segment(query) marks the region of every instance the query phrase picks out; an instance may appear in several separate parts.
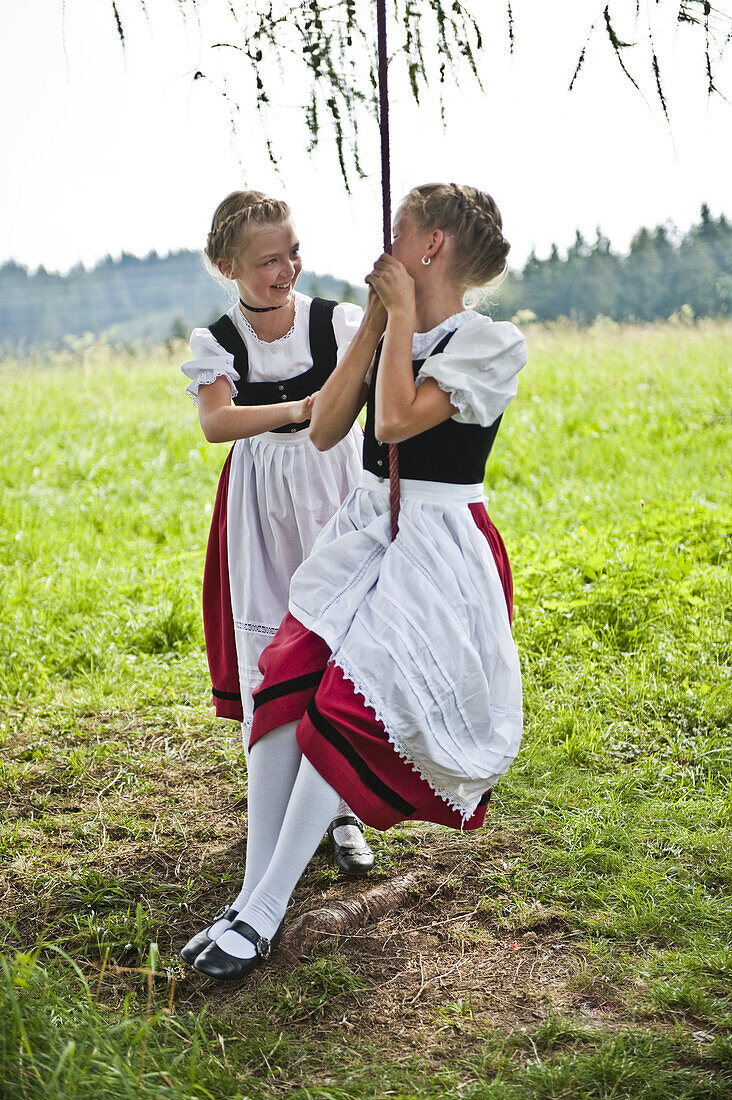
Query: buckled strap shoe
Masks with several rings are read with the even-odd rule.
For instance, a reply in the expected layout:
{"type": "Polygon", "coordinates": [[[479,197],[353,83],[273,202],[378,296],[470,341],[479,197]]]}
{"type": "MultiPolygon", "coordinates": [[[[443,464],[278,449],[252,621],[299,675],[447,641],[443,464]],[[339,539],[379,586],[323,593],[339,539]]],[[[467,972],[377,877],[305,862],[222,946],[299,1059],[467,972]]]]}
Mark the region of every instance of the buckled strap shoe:
{"type": "Polygon", "coordinates": [[[328,827],[327,833],[333,844],[334,857],[337,865],[342,873],[354,877],[365,875],[373,868],[375,860],[374,854],[364,836],[364,827],[362,822],[353,815],[343,815],[334,819],[328,827]],[[360,843],[356,845],[339,844],[334,837],[334,831],[342,826],[355,826],[361,833],[360,843]]]}
{"type": "Polygon", "coordinates": [[[214,942],[209,935],[210,928],[218,921],[224,919],[233,923],[239,911],[222,906],[215,914],[213,920],[209,926],[192,937],[180,951],[180,957],[191,966],[199,954],[214,942]]]}
{"type": "Polygon", "coordinates": [[[249,958],[238,958],[229,954],[212,941],[207,948],[196,957],[192,965],[196,971],[208,977],[224,982],[236,982],[246,977],[258,967],[268,962],[281,937],[282,926],[281,924],[271,941],[261,935],[244,920],[235,920],[226,932],[234,932],[255,946],[256,954],[249,958]]]}

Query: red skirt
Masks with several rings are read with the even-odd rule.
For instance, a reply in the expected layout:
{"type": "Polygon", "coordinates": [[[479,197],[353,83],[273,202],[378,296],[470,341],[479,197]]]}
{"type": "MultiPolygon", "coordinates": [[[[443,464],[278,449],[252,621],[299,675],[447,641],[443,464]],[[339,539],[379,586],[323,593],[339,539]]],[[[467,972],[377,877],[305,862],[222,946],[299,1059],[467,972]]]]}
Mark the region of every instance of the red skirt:
{"type": "MultiPolygon", "coordinates": [[[[461,815],[440,798],[408,762],[400,758],[389,741],[385,728],[335,663],[328,663],[332,653],[324,641],[288,613],[274,638],[259,660],[263,681],[254,693],[254,714],[250,747],[269,731],[296,720],[298,745],[305,756],[366,824],[382,831],[404,820],[422,820],[469,830],[483,826],[490,791],[486,791],[475,813],[464,824],[461,815]]],[[[512,616],[513,590],[510,566],[504,543],[482,504],[469,504],[473,518],[490,545],[504,591],[509,620],[512,616]]]]}
{"type": "Polygon", "coordinates": [[[227,521],[227,508],[232,449],[227,456],[219,480],[207,546],[203,583],[203,621],[206,651],[212,683],[212,701],[217,716],[242,722],[243,714],[228,570],[227,521]]]}

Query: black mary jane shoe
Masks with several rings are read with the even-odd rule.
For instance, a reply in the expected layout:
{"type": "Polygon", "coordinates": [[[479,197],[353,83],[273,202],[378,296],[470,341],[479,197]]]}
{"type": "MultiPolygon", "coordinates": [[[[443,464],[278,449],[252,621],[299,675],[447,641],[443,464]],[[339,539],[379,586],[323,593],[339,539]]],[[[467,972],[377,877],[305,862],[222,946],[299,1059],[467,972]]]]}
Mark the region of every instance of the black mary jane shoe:
{"type": "Polygon", "coordinates": [[[375,855],[364,838],[364,845],[357,848],[338,844],[333,836],[334,830],[342,826],[356,826],[363,835],[364,827],[361,821],[353,815],[344,815],[336,818],[329,824],[327,832],[333,844],[334,857],[338,868],[346,875],[354,877],[365,875],[374,867],[375,855]]]}
{"type": "Polygon", "coordinates": [[[235,920],[228,931],[233,931],[254,945],[256,950],[255,956],[250,958],[238,958],[229,954],[212,941],[207,948],[196,957],[192,965],[196,971],[208,977],[224,982],[236,982],[246,977],[256,968],[268,962],[281,937],[282,924],[278,929],[271,941],[261,935],[244,920],[235,920]]]}
{"type": "Polygon", "coordinates": [[[210,945],[214,943],[208,933],[211,927],[219,920],[223,918],[231,922],[235,920],[238,914],[238,910],[230,909],[223,905],[215,914],[213,920],[209,926],[191,938],[181,950],[180,955],[186,963],[192,965],[197,956],[210,945]]]}

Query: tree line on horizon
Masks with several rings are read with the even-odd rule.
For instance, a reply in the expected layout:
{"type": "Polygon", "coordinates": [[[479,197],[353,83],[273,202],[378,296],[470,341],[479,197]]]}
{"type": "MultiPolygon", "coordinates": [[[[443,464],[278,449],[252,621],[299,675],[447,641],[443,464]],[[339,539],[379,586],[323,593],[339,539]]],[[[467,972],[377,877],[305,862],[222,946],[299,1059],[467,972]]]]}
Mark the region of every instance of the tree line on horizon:
{"type": "MultiPolygon", "coordinates": [[[[116,260],[109,255],[89,270],[79,263],[66,274],[49,272],[42,266],[35,272],[11,260],[0,266],[0,353],[22,353],[38,346],[63,344],[65,338],[90,333],[116,343],[159,342],[189,335],[192,327],[210,324],[231,306],[232,300],[225,286],[206,270],[200,251],[179,250],[162,257],[154,250],[143,258],[124,252],[116,260]]],[[[346,300],[356,293],[346,280],[303,272],[298,285],[304,293],[346,300]]]]}
{"type": "Polygon", "coordinates": [[[637,230],[626,256],[612,250],[609,239],[598,228],[595,241],[589,243],[578,230],[574,241],[563,257],[554,244],[547,259],[539,259],[533,250],[520,272],[511,272],[498,292],[495,307],[489,311],[498,319],[529,312],[542,322],[565,317],[579,324],[591,323],[598,315],[625,322],[664,320],[683,310],[688,317],[726,317],[732,313],[732,223],[722,214],[715,220],[707,204],[702,204],[699,222],[682,234],[671,224],[637,230]]]}
{"type": "MultiPolygon", "coordinates": [[[[565,317],[579,324],[591,323],[599,315],[618,321],[662,321],[681,311],[692,317],[728,317],[732,311],[732,225],[723,213],[716,219],[704,203],[698,223],[682,234],[669,224],[636,232],[626,256],[615,252],[600,229],[590,244],[579,231],[563,257],[554,244],[547,259],[539,259],[533,251],[520,271],[510,273],[488,310],[497,319],[534,316],[540,322],[565,317]]],[[[11,260],[0,266],[0,351],[15,352],[43,344],[58,345],[67,337],[89,333],[126,344],[139,340],[160,341],[187,336],[193,326],[210,323],[231,305],[224,289],[206,272],[199,253],[182,249],[162,258],[155,251],[143,258],[123,253],[119,260],[108,256],[89,271],[79,264],[65,275],[47,272],[42,266],[34,273],[11,260]]],[[[334,276],[303,273],[298,287],[307,294],[364,302],[364,290],[334,276]]]]}

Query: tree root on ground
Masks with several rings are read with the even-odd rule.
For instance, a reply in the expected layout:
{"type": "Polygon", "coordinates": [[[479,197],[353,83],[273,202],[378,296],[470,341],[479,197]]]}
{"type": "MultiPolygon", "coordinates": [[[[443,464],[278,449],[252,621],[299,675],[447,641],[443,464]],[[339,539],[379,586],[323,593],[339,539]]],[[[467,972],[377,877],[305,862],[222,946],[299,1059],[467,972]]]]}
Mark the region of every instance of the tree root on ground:
{"type": "Polygon", "coordinates": [[[379,884],[354,897],[334,901],[328,905],[306,912],[296,919],[284,934],[276,958],[282,964],[291,965],[321,940],[348,934],[372,921],[376,920],[406,904],[413,898],[418,887],[417,875],[407,874],[379,884]]]}

